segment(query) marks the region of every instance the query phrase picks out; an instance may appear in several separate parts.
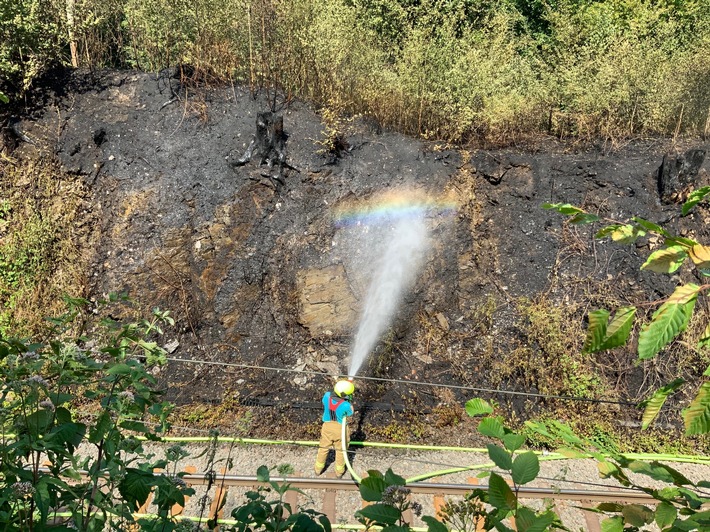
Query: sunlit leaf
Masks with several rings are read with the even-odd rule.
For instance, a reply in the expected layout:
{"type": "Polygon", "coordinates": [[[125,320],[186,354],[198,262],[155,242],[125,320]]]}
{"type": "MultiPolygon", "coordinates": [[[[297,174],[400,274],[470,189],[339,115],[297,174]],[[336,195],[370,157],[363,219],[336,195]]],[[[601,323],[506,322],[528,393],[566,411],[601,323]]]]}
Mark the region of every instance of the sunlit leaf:
{"type": "Polygon", "coordinates": [[[710,186],[706,186],[692,192],[688,197],[687,201],[683,205],[681,211],[682,216],[686,216],[694,206],[704,199],[706,195],[710,194],[710,186]]]}
{"type": "Polygon", "coordinates": [[[653,232],[665,236],[670,236],[668,232],[660,226],[656,224],[639,217],[633,217],[632,220],[639,225],[649,232],[653,232]]]}
{"type": "Polygon", "coordinates": [[[693,485],[692,481],[675,469],[667,465],[657,461],[646,462],[638,460],[633,460],[628,464],[628,468],[635,473],[643,474],[659,481],[678,486],[693,485]]]}
{"type": "Polygon", "coordinates": [[[659,273],[673,273],[680,267],[688,255],[684,248],[679,246],[674,246],[666,248],[660,249],[652,253],[641,267],[642,270],[647,270],[659,273]]]}
{"type": "Polygon", "coordinates": [[[480,422],[478,426],[478,430],[481,434],[499,439],[503,438],[505,434],[505,430],[500,420],[493,418],[489,417],[484,419],[480,422]]]}
{"type": "Polygon", "coordinates": [[[668,397],[678,389],[685,381],[682,379],[678,378],[656,391],[651,398],[645,402],[645,407],[642,419],[642,429],[645,430],[654,421],[668,397]]]}
{"type": "Polygon", "coordinates": [[[674,246],[679,246],[689,248],[693,246],[699,244],[696,241],[688,238],[676,236],[669,236],[664,238],[664,245],[669,247],[674,246]]]}
{"type": "Polygon", "coordinates": [[[612,349],[625,344],[629,338],[637,308],[633,307],[624,307],[617,310],[614,317],[608,326],[605,337],[600,350],[612,349]]]}
{"type": "Polygon", "coordinates": [[[683,305],[695,300],[701,289],[701,287],[693,283],[687,283],[689,284],[678,286],[673,293],[668,299],[668,303],[673,304],[683,305]]]}
{"type": "Polygon", "coordinates": [[[692,314],[695,304],[699,287],[693,284],[688,284],[677,288],[671,296],[654,314],[651,321],[643,327],[639,335],[638,350],[639,359],[648,359],[653,357],[676,336],[685,329],[692,314]]]}
{"type": "Polygon", "coordinates": [[[581,213],[585,213],[585,211],[579,208],[567,203],[544,203],[542,206],[543,209],[554,210],[562,214],[571,215],[581,213]]]}
{"type": "Polygon", "coordinates": [[[517,512],[515,518],[516,529],[521,532],[545,532],[550,530],[550,525],[557,520],[557,515],[552,511],[548,511],[538,514],[526,507],[520,507],[517,512]]]}
{"type": "Polygon", "coordinates": [[[606,460],[601,460],[597,462],[597,467],[599,471],[602,478],[614,478],[618,480],[623,486],[629,486],[630,482],[622,470],[617,466],[613,463],[606,460]]]}
{"type": "Polygon", "coordinates": [[[607,325],[609,317],[609,312],[603,308],[589,313],[588,318],[589,324],[587,329],[587,333],[583,349],[583,353],[593,353],[601,350],[606,335],[607,325]]]}
{"type": "Polygon", "coordinates": [[[512,433],[506,434],[503,438],[504,445],[507,450],[513,452],[517,450],[526,442],[526,436],[517,434],[512,433]]]}
{"type": "Polygon", "coordinates": [[[620,224],[612,224],[599,229],[595,235],[595,238],[600,239],[609,236],[623,226],[620,224]]]}
{"type": "Polygon", "coordinates": [[[512,469],[512,477],[515,483],[519,485],[525,484],[535,479],[539,473],[540,469],[539,460],[537,456],[532,451],[528,451],[517,456],[513,462],[512,469]]]}
{"type": "Polygon", "coordinates": [[[691,403],[682,413],[685,425],[687,435],[710,433],[710,382],[706,381],[700,387],[696,396],[691,403]]]}
{"type": "Polygon", "coordinates": [[[635,242],[640,237],[645,235],[646,233],[643,229],[635,225],[627,224],[618,227],[616,230],[612,231],[610,235],[613,241],[623,244],[630,244],[635,242]]]}
{"type": "Polygon", "coordinates": [[[483,415],[487,415],[493,413],[493,407],[489,403],[482,399],[478,398],[474,398],[466,402],[465,407],[466,412],[469,416],[474,417],[483,415]]]}
{"type": "Polygon", "coordinates": [[[602,532],[623,532],[624,525],[623,522],[623,517],[616,516],[611,518],[603,520],[601,523],[601,528],[602,532]]]}
{"type": "Polygon", "coordinates": [[[698,269],[704,270],[710,268],[710,247],[698,244],[693,247],[687,252],[691,259],[698,269]]]}

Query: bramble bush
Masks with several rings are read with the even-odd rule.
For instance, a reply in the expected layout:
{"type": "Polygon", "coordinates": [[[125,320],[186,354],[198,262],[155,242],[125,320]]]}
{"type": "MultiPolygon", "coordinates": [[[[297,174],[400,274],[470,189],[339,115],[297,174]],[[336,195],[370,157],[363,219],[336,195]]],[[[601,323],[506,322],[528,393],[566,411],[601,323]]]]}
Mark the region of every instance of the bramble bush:
{"type": "Polygon", "coordinates": [[[112,296],[109,300],[98,302],[95,307],[84,299],[66,298],[67,313],[51,320],[53,327],[47,340],[36,342],[0,336],[0,369],[3,384],[0,390],[0,425],[2,432],[0,451],[0,520],[12,530],[65,530],[71,526],[88,531],[102,531],[106,525],[123,526],[134,521],[132,513],[145,502],[151,490],[155,488],[160,520],[170,522],[169,509],[176,503],[184,504],[184,496],[192,492],[173,478],[153,473],[153,469],[167,467],[165,461],[151,461],[137,436],[155,440],[166,428],[170,405],[161,401],[149,368],[164,362],[166,353],[153,338],[162,333],[161,325],[173,323],[169,313],[155,309],[150,319],[124,324],[106,316],[94,324],[92,318],[94,309],[101,317],[111,308],[129,303],[124,297],[112,296]],[[79,403],[91,407],[93,415],[82,415],[76,408],[79,403]],[[143,420],[148,415],[158,421],[156,430],[143,420]],[[87,452],[76,452],[85,439],[87,452]],[[113,493],[120,493],[122,500],[114,500],[113,493]]]}

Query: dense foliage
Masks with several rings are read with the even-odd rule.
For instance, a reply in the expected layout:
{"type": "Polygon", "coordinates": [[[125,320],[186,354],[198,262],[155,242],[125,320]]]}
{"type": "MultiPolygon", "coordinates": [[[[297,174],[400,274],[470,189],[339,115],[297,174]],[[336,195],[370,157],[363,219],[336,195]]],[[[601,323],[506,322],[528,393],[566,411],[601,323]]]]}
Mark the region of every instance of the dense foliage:
{"type": "MultiPolygon", "coordinates": [[[[678,272],[684,264],[689,263],[694,282],[681,282],[669,297],[658,302],[659,306],[648,321],[643,324],[638,334],[638,359],[642,361],[656,357],[663,349],[685,332],[693,316],[698,298],[708,294],[710,283],[706,282],[710,275],[710,247],[692,239],[675,235],[659,225],[636,216],[628,221],[604,220],[599,216],[572,205],[557,203],[542,206],[569,216],[570,223],[580,225],[605,221],[609,223],[595,233],[596,238],[609,238],[621,244],[634,244],[638,239],[650,234],[662,239],[662,245],[650,254],[640,269],[659,273],[672,274],[678,272]]],[[[593,353],[624,346],[629,342],[638,310],[636,306],[630,305],[615,310],[612,319],[609,311],[601,309],[590,312],[588,319],[589,324],[584,349],[584,353],[593,353]]],[[[682,412],[687,435],[710,433],[710,383],[707,379],[710,375],[710,365],[706,355],[703,377],[696,385],[697,391],[691,404],[682,412]]],[[[681,378],[677,378],[658,390],[646,402],[642,425],[645,429],[654,421],[669,396],[675,393],[686,381],[681,378]]],[[[710,323],[703,323],[698,334],[688,335],[688,339],[697,353],[705,353],[710,345],[710,323]]],[[[693,208],[710,194],[710,185],[692,192],[680,211],[683,216],[689,214],[693,208]]]]}
{"type": "Polygon", "coordinates": [[[80,67],[121,67],[155,71],[180,64],[190,65],[194,81],[237,80],[257,89],[279,89],[285,98],[296,96],[311,99],[335,113],[365,113],[400,131],[448,141],[506,142],[530,135],[545,134],[585,139],[618,139],[642,135],[708,134],[710,127],[710,65],[705,57],[710,44],[710,4],[702,0],[418,0],[145,0],[0,0],[0,91],[16,96],[28,90],[37,76],[54,64],[74,64],[80,67]]]}

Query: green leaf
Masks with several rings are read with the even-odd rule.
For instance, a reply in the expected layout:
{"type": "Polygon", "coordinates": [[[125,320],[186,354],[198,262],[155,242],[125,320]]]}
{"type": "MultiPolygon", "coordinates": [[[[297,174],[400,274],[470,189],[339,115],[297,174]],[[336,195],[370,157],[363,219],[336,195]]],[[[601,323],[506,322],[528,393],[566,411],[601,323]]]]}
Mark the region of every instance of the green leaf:
{"type": "Polygon", "coordinates": [[[587,213],[577,213],[570,218],[569,222],[575,225],[580,225],[592,223],[599,221],[600,217],[596,215],[587,213]]]}
{"type": "Polygon", "coordinates": [[[694,240],[682,237],[674,236],[669,236],[664,239],[664,245],[669,246],[676,246],[680,245],[682,247],[689,248],[699,243],[694,240]]]}
{"type": "Polygon", "coordinates": [[[624,526],[623,522],[623,518],[619,516],[615,516],[608,519],[603,520],[601,523],[601,528],[602,532],[623,532],[624,526]]]}
{"type": "Polygon", "coordinates": [[[673,273],[680,267],[688,256],[688,254],[684,248],[680,246],[673,246],[666,248],[660,249],[652,253],[641,267],[642,270],[647,270],[659,273],[673,273]]]}
{"type": "Polygon", "coordinates": [[[129,420],[125,420],[120,423],[120,427],[129,431],[138,432],[144,434],[152,432],[150,428],[146,426],[144,422],[129,420]]]}
{"type": "Polygon", "coordinates": [[[270,473],[268,467],[267,467],[263,465],[259,467],[258,467],[256,475],[257,476],[257,480],[261,482],[269,482],[270,478],[270,473]]]}
{"type": "Polygon", "coordinates": [[[123,363],[119,363],[109,368],[106,372],[109,375],[116,375],[131,374],[132,368],[127,364],[123,363]]]}
{"type": "Polygon", "coordinates": [[[656,224],[639,217],[633,217],[632,220],[647,231],[656,233],[665,236],[670,236],[668,232],[660,226],[656,224]]]}
{"type": "Polygon", "coordinates": [[[632,244],[640,237],[645,235],[646,233],[643,229],[635,225],[628,224],[626,225],[621,225],[611,232],[610,235],[613,241],[623,244],[632,244]]]}
{"type": "Polygon", "coordinates": [[[396,524],[402,515],[401,510],[389,505],[379,503],[381,504],[372,504],[367,506],[356,512],[356,517],[361,517],[373,522],[380,526],[396,524]]]}
{"type": "Polygon", "coordinates": [[[387,525],[387,526],[382,527],[381,532],[411,532],[411,530],[409,526],[403,525],[387,525]]]}
{"type": "Polygon", "coordinates": [[[631,484],[629,480],[621,469],[614,464],[608,461],[604,460],[597,461],[597,467],[599,471],[602,478],[608,478],[612,477],[619,481],[623,486],[630,486],[631,484]]]}
{"type": "Polygon", "coordinates": [[[5,104],[9,103],[9,99],[4,93],[0,92],[0,102],[1,102],[5,104]]]}
{"type": "Polygon", "coordinates": [[[658,461],[645,462],[637,460],[633,460],[628,464],[628,468],[635,473],[643,474],[659,481],[678,486],[693,485],[692,481],[690,480],[681,473],[673,468],[658,461]]]}
{"type": "Polygon", "coordinates": [[[685,380],[678,378],[656,391],[651,398],[645,402],[645,407],[642,418],[642,430],[647,429],[656,418],[667,398],[677,390],[681,385],[685,383],[685,380]]]}
{"type": "Polygon", "coordinates": [[[523,435],[508,433],[503,438],[503,442],[506,449],[512,452],[518,450],[525,442],[527,438],[523,435]]]}
{"type": "Polygon", "coordinates": [[[525,484],[535,479],[539,473],[540,469],[539,460],[537,456],[531,450],[517,456],[514,461],[512,467],[512,477],[515,483],[519,485],[525,484]]]}
{"type": "Polygon", "coordinates": [[[696,396],[688,407],[682,411],[682,415],[685,423],[686,435],[704,434],[710,432],[710,381],[706,381],[700,387],[696,396]]]}
{"type": "Polygon", "coordinates": [[[510,453],[504,449],[497,445],[493,444],[488,444],[487,447],[489,456],[494,463],[500,468],[507,471],[511,470],[513,463],[513,461],[510,453]]]}
{"type": "Polygon", "coordinates": [[[303,513],[298,513],[290,532],[323,532],[323,528],[322,525],[315,521],[313,519],[310,515],[303,513]]]}
{"type": "Polygon", "coordinates": [[[694,284],[690,283],[677,287],[671,296],[654,314],[651,321],[643,327],[639,335],[638,349],[639,359],[648,359],[653,357],[676,336],[685,329],[692,314],[700,287],[694,284]]]}
{"type": "Polygon", "coordinates": [[[596,506],[597,510],[602,512],[617,513],[623,509],[623,505],[618,503],[606,502],[608,503],[601,503],[596,506]]]}
{"type": "Polygon", "coordinates": [[[490,404],[484,400],[479,398],[474,398],[467,401],[465,405],[465,409],[467,413],[470,417],[474,417],[484,415],[492,414],[494,410],[490,404]]]}
{"type": "Polygon", "coordinates": [[[384,478],[386,485],[406,486],[406,480],[402,477],[394,473],[391,468],[386,471],[384,478]]]}
{"type": "Polygon", "coordinates": [[[109,430],[113,427],[113,422],[108,412],[104,410],[99,416],[97,420],[95,425],[90,429],[88,439],[90,443],[97,443],[101,441],[109,430]]]}
{"type": "Polygon", "coordinates": [[[422,516],[421,518],[423,522],[427,525],[427,532],[448,532],[448,529],[445,524],[440,521],[434,517],[430,516],[422,516]]]}
{"type": "Polygon", "coordinates": [[[619,224],[612,224],[599,229],[595,235],[595,239],[601,239],[611,235],[614,232],[618,230],[623,225],[619,224]]]}
{"type": "Polygon", "coordinates": [[[549,530],[549,526],[557,520],[557,517],[554,512],[548,511],[537,515],[529,508],[523,507],[518,509],[515,518],[516,529],[520,532],[545,532],[549,530]]]}
{"type": "Polygon", "coordinates": [[[560,213],[565,215],[569,215],[585,213],[585,211],[579,208],[567,203],[544,203],[542,206],[543,209],[554,210],[560,213]]]}
{"type": "Polygon", "coordinates": [[[132,509],[136,510],[144,504],[148,497],[152,488],[153,474],[149,472],[134,468],[126,468],[124,476],[121,480],[118,487],[119,492],[132,509]]]}
{"type": "Polygon", "coordinates": [[[68,422],[57,426],[44,438],[48,441],[55,441],[66,447],[71,452],[80,445],[86,432],[86,425],[72,422],[68,422]]]}
{"type": "Polygon", "coordinates": [[[589,324],[587,329],[587,333],[583,349],[583,353],[593,353],[601,350],[606,336],[606,332],[609,316],[609,312],[603,308],[589,313],[588,318],[589,324]]]}
{"type": "Polygon", "coordinates": [[[505,510],[515,510],[517,506],[517,499],[511,488],[501,476],[495,473],[492,473],[489,481],[489,503],[497,508],[505,510]]]}
{"type": "Polygon", "coordinates": [[[659,504],[656,508],[656,514],[655,516],[656,524],[662,529],[673,524],[673,522],[678,514],[678,512],[673,505],[669,503],[664,501],[659,504]]]}
{"type": "Polygon", "coordinates": [[[608,327],[602,344],[600,350],[607,350],[624,345],[627,341],[631,331],[637,308],[632,306],[630,307],[623,307],[617,310],[614,317],[608,327]]]}
{"type": "Polygon", "coordinates": [[[360,495],[364,501],[371,502],[380,501],[383,492],[388,486],[384,479],[380,476],[370,475],[364,478],[363,478],[359,487],[360,495]]]}
{"type": "Polygon", "coordinates": [[[654,517],[654,513],[652,510],[645,506],[637,504],[630,504],[623,507],[622,512],[625,522],[637,527],[641,527],[653,521],[654,517]]]}
{"type": "Polygon", "coordinates": [[[49,428],[52,424],[53,420],[53,414],[49,410],[39,409],[32,413],[26,418],[24,428],[28,433],[35,436],[43,435],[49,428]]]}
{"type": "Polygon", "coordinates": [[[710,186],[706,186],[694,191],[689,195],[687,200],[682,206],[681,212],[682,216],[686,216],[692,209],[696,205],[707,195],[710,194],[710,186]]]}
{"type": "Polygon", "coordinates": [[[505,434],[505,430],[503,425],[498,418],[489,417],[482,420],[481,421],[478,426],[478,430],[481,434],[499,439],[503,438],[505,434]]]}

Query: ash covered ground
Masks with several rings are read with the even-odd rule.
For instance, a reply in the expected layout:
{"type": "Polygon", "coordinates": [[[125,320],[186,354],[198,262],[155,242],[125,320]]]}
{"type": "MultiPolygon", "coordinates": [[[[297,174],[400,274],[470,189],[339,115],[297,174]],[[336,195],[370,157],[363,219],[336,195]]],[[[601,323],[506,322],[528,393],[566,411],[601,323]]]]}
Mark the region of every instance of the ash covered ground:
{"type": "MultiPolygon", "coordinates": [[[[464,401],[476,395],[494,399],[523,420],[550,402],[536,397],[477,391],[472,388],[544,393],[532,374],[544,370],[544,360],[534,371],[497,375],[495,365],[524,344],[535,353],[529,334],[521,336],[520,298],[546,299],[562,307],[587,300],[591,311],[598,291],[617,301],[652,300],[668,294],[678,279],[638,271],[654,242],[623,246],[593,240],[593,230],[564,226],[562,216],[540,208],[544,202],[568,202],[618,221],[636,215],[703,242],[710,242],[709,208],[700,205],[690,217],[679,217],[684,190],[659,190],[657,171],[665,153],[704,146],[700,142],[673,146],[663,140],[639,140],[623,146],[576,148],[548,138],[522,148],[455,150],[382,130],[366,119],[339,121],[339,153],[328,151],[328,125],[310,105],[237,86],[211,88],[183,86],[176,77],[133,72],[65,73],[41,92],[41,104],[19,124],[35,144],[20,146],[18,155],[36,151],[60,158],[64,171],[82,179],[91,189],[91,218],[98,221],[97,238],[84,244],[94,248],[86,295],[95,299],[111,292],[125,292],[149,309],[156,306],[173,311],[177,325],[162,338],[172,358],[225,363],[210,365],[171,362],[157,374],[169,400],[192,407],[190,419],[197,425],[238,423],[246,408],[256,408],[248,433],[305,437],[316,434],[319,398],[335,376],[346,374],[351,342],[367,290],[369,254],[334,223],[335,212],[359,208],[406,190],[457,207],[453,215],[430,217],[432,247],[416,281],[399,303],[391,324],[360,373],[358,384],[358,436],[425,439],[448,429],[459,443],[470,443],[474,431],[465,427],[464,401]],[[254,135],[257,112],[278,110],[287,136],[282,183],[274,178],[278,169],[258,165],[258,158],[236,167],[254,135]],[[236,365],[299,370],[279,372],[236,365]],[[199,405],[216,407],[220,417],[215,416],[199,405]],[[420,386],[421,381],[455,387],[420,386]]],[[[648,376],[649,368],[636,364],[631,349],[594,358],[591,362],[613,386],[609,391],[611,401],[637,402],[667,375],[648,376]]],[[[609,415],[624,423],[638,422],[638,410],[614,406],[609,415]]],[[[709,164],[706,160],[691,186],[707,185],[709,164]]]]}

